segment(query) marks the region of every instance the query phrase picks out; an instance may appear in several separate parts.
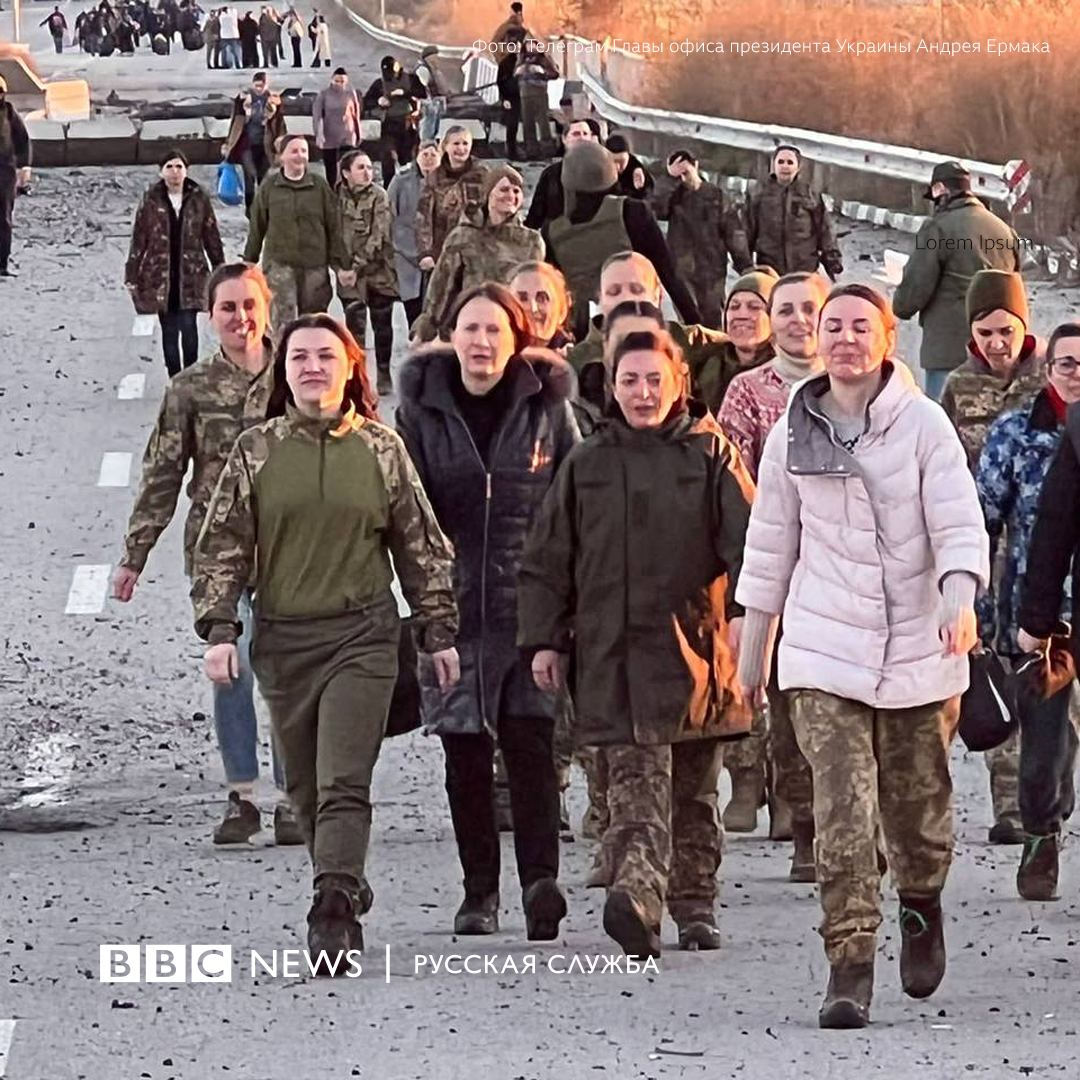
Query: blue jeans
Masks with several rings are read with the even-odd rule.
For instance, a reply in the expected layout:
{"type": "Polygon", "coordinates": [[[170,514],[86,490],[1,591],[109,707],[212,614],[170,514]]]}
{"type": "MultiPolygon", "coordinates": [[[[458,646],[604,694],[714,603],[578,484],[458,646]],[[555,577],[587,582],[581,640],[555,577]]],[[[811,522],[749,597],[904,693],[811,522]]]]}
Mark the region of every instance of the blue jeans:
{"type": "Polygon", "coordinates": [[[943,369],[924,370],[924,393],[935,401],[940,402],[946,380],[951,371],[943,369]]]}
{"type": "MultiPolygon", "coordinates": [[[[254,679],[250,664],[250,649],[253,620],[249,593],[245,592],[238,605],[238,618],[243,622],[243,634],[237,642],[239,677],[228,686],[214,684],[213,693],[214,721],[221,755],[228,783],[252,783],[258,778],[258,732],[254,701],[254,679]]],[[[284,777],[274,741],[272,737],[272,768],[275,787],[284,791],[284,777]]]]}
{"type": "Polygon", "coordinates": [[[419,127],[419,136],[421,140],[428,140],[438,138],[439,127],[446,110],[446,99],[442,97],[434,97],[421,100],[421,111],[419,127]]]}
{"type": "Polygon", "coordinates": [[[227,69],[233,68],[240,69],[242,65],[242,59],[239,39],[224,40],[220,44],[220,55],[224,63],[224,67],[227,69]]]}

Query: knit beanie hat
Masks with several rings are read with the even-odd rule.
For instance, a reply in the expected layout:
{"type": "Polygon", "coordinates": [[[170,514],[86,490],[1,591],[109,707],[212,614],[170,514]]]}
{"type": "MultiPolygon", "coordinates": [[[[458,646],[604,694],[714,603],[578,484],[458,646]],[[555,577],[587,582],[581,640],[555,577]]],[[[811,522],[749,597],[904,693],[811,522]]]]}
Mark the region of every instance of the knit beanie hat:
{"type": "Polygon", "coordinates": [[[524,188],[524,179],[518,171],[508,164],[502,164],[488,169],[482,188],[481,206],[486,209],[489,197],[496,185],[503,179],[508,179],[517,187],[524,188]]]}
{"type": "Polygon", "coordinates": [[[780,277],[771,266],[764,265],[753,267],[737,279],[732,286],[728,295],[728,304],[733,295],[738,292],[749,292],[757,295],[768,305],[773,288],[780,277]]]}
{"type": "Polygon", "coordinates": [[[611,153],[597,143],[586,141],[572,146],[566,151],[561,168],[561,175],[563,187],[566,192],[583,193],[599,193],[606,192],[618,182],[619,176],[616,165],[611,153]]]}
{"type": "Polygon", "coordinates": [[[998,309],[1007,311],[1021,320],[1026,328],[1029,324],[1029,307],[1023,280],[1018,273],[985,268],[977,272],[971,280],[966,296],[966,311],[969,325],[978,318],[998,309]]]}

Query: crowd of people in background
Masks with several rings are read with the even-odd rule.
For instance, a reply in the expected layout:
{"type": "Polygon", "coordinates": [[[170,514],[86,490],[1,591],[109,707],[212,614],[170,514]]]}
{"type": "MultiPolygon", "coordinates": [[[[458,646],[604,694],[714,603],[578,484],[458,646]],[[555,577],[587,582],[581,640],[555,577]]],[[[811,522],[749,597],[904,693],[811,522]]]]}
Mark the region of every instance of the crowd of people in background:
{"type": "MultiPolygon", "coordinates": [[[[799,148],[782,143],[742,208],[706,177],[692,149],[678,148],[655,170],[635,156],[627,133],[605,131],[594,117],[562,116],[560,152],[531,192],[512,163],[479,161],[467,130],[419,104],[438,97],[437,52],[424,51],[424,78],[389,56],[363,96],[339,67],[315,104],[314,143],[292,131],[263,70],[236,100],[223,155],[246,174],[248,234],[239,260],[224,252],[211,200],[173,149],[138,206],[124,279],[138,311],[159,316],[169,378],[112,589],[127,602],[193,468],[183,550],[229,792],[215,843],[245,842],[259,829],[254,679],[274,725],[277,842],[306,844],[314,868],[308,944],[332,974],[338,957],[363,946],[373,770],[385,735],[410,728],[398,691],[411,686],[425,730],[440,737],[464,895],[452,919],[455,934],[494,934],[501,910],[497,790],[506,786],[527,939],[554,940],[568,905],[559,881],[560,796],[571,752],[586,773],[590,808],[581,833],[599,841],[588,885],[606,889],[602,926],[627,954],[645,963],[662,955],[662,915],[675,919],[679,949],[715,950],[723,830],[752,831],[767,805],[771,840],[792,844],[791,882],[817,882],[829,978],[818,1020],[823,1028],[860,1028],[869,1023],[885,873],[896,888],[900,986],[916,1000],[934,993],[947,971],[942,896],[953,856],[952,742],[974,721],[993,656],[1017,722],[987,753],[993,821],[988,842],[1020,845],[1017,893],[1041,903],[1057,899],[1061,828],[1073,809],[1077,741],[1073,692],[1080,505],[1080,322],[1040,328],[1022,276],[1017,235],[975,196],[962,163],[938,164],[925,193],[932,207],[893,298],[849,279],[823,198],[805,177],[799,148]],[[924,387],[897,353],[897,320],[920,317],[924,387]],[[409,328],[410,357],[393,371],[393,312],[401,302],[409,328]],[[360,118],[374,110],[383,124],[378,155],[361,146],[360,118]],[[207,309],[219,348],[199,361],[197,313],[207,309]],[[721,818],[717,807],[720,769],[731,771],[733,795],[721,818]],[[363,344],[371,318],[377,384],[371,387],[363,344]],[[391,590],[395,571],[412,615],[403,625],[391,590]],[[394,431],[378,411],[397,392],[394,431]]],[[[525,148],[550,153],[535,91],[547,68],[525,47],[503,92],[507,115],[527,115],[525,148]]],[[[28,165],[26,148],[0,141],[0,177],[28,165]]],[[[527,42],[520,3],[495,36],[527,42]]]]}

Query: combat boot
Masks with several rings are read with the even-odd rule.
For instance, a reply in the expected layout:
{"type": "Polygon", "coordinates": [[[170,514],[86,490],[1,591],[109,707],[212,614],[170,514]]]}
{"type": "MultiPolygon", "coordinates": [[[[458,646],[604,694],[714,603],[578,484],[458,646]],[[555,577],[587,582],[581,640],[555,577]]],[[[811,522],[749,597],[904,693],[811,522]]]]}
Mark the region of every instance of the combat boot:
{"type": "Polygon", "coordinates": [[[274,813],[274,837],[276,846],[294,846],[304,844],[304,840],[290,805],[284,801],[277,804],[274,813]]]}
{"type": "Polygon", "coordinates": [[[319,885],[308,916],[308,953],[315,975],[332,977],[345,972],[348,968],[344,954],[350,951],[363,951],[364,945],[362,928],[356,917],[356,899],[347,889],[335,884],[319,885]]]}
{"type": "Polygon", "coordinates": [[[793,839],[793,819],[790,804],[773,794],[768,800],[769,818],[769,839],[775,841],[789,841],[793,839]]]}
{"type": "Polygon", "coordinates": [[[531,941],[551,941],[557,938],[561,921],[567,913],[566,901],[554,878],[543,878],[532,883],[523,891],[523,907],[526,919],[527,939],[531,941]]]}
{"type": "Polygon", "coordinates": [[[675,920],[678,927],[678,948],[684,951],[708,951],[720,949],[722,942],[720,932],[716,925],[714,913],[709,909],[676,916],[675,920]]]}
{"type": "Polygon", "coordinates": [[[920,999],[930,996],[940,985],[946,969],[946,957],[940,894],[930,897],[901,896],[899,918],[901,937],[900,970],[902,988],[908,996],[920,999]]]}
{"type": "Polygon", "coordinates": [[[1013,819],[1002,817],[992,826],[988,834],[988,842],[993,845],[1017,845],[1025,843],[1026,835],[1021,825],[1013,819]]]}
{"type": "Polygon", "coordinates": [[[497,892],[483,896],[474,896],[467,894],[455,916],[454,923],[454,933],[461,936],[488,935],[498,932],[499,927],[498,918],[499,898],[497,892]]]}
{"type": "Polygon", "coordinates": [[[226,814],[222,821],[215,829],[213,835],[213,843],[217,845],[240,844],[246,843],[262,829],[260,810],[251,802],[242,798],[236,790],[229,792],[226,814]]]}
{"type": "Polygon", "coordinates": [[[722,819],[725,830],[732,832],[745,833],[753,832],[757,826],[757,813],[764,800],[764,772],[759,768],[731,770],[732,795],[723,813],[722,819]]]}
{"type": "Polygon", "coordinates": [[[862,964],[835,964],[831,967],[830,976],[825,999],[819,1012],[819,1027],[825,1029],[857,1029],[866,1027],[869,1023],[869,1010],[872,998],[874,978],[874,965],[872,961],[862,964]]]}
{"type": "Polygon", "coordinates": [[[816,879],[816,871],[814,847],[815,828],[813,821],[793,823],[793,832],[794,846],[789,873],[789,881],[796,883],[814,883],[816,879]]]}
{"type": "Polygon", "coordinates": [[[651,925],[639,902],[627,891],[620,889],[611,889],[608,894],[603,913],[603,925],[605,932],[617,942],[627,956],[642,961],[650,958],[657,959],[661,954],[661,944],[659,926],[651,925]]]}
{"type": "Polygon", "coordinates": [[[1017,887],[1020,897],[1030,901],[1052,901],[1058,899],[1059,851],[1059,838],[1056,833],[1042,836],[1029,835],[1025,841],[1021,860],[1017,873],[1017,887]]]}

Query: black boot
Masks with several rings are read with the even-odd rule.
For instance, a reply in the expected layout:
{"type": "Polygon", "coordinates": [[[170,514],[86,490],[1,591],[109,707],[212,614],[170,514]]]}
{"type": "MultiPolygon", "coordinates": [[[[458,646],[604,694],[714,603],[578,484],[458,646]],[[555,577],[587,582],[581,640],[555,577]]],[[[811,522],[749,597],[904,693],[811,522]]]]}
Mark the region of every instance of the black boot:
{"type": "Polygon", "coordinates": [[[497,892],[483,896],[472,896],[467,894],[455,916],[454,925],[454,933],[458,935],[488,935],[496,933],[499,929],[498,918],[499,898],[497,892]]]}
{"type": "Polygon", "coordinates": [[[1029,835],[1025,841],[1021,860],[1017,873],[1017,887],[1020,897],[1030,901],[1052,901],[1058,899],[1059,850],[1059,838],[1056,833],[1042,836],[1029,835]]]}
{"type": "Polygon", "coordinates": [[[816,870],[814,848],[815,827],[813,822],[793,822],[793,836],[794,844],[789,873],[789,881],[797,883],[814,883],[816,879],[816,870]]]}
{"type": "Polygon", "coordinates": [[[930,898],[901,895],[899,919],[901,934],[900,972],[903,991],[909,996],[920,999],[930,996],[941,983],[946,967],[946,956],[943,929],[943,919],[939,894],[930,898]]]}
{"type": "Polygon", "coordinates": [[[612,889],[608,894],[603,913],[603,926],[606,933],[618,943],[626,955],[641,961],[650,958],[658,958],[661,954],[661,946],[659,926],[650,925],[640,904],[630,893],[622,889],[612,889]]]}
{"type": "Polygon", "coordinates": [[[819,1027],[826,1029],[855,1029],[867,1027],[869,1020],[869,1009],[872,997],[874,977],[874,965],[872,961],[865,964],[832,965],[825,999],[819,1012],[819,1027]]]}
{"type": "Polygon", "coordinates": [[[527,939],[531,941],[553,941],[558,937],[560,923],[567,913],[566,901],[554,878],[543,878],[532,883],[523,891],[523,907],[526,919],[527,939]]]}
{"type": "Polygon", "coordinates": [[[393,385],[389,363],[383,364],[379,363],[377,367],[377,392],[380,397],[393,394],[393,385]]]}
{"type": "Polygon", "coordinates": [[[318,887],[308,918],[308,951],[316,974],[322,976],[335,976],[343,973],[349,968],[344,954],[353,950],[362,952],[364,947],[362,928],[356,917],[357,908],[356,899],[347,889],[332,885],[318,887]]]}

